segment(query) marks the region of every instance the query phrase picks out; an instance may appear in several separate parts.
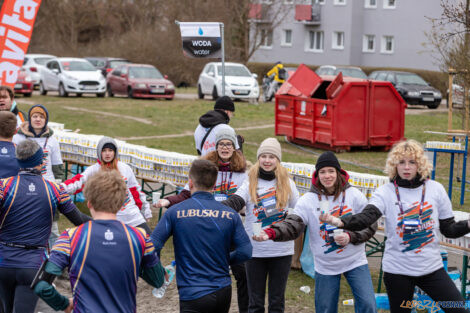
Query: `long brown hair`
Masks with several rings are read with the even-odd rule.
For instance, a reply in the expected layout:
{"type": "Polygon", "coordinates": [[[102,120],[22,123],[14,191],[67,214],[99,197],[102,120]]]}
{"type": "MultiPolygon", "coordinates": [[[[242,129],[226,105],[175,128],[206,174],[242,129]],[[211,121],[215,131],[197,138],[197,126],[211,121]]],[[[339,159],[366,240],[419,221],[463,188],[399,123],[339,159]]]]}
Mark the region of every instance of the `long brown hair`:
{"type": "Polygon", "coordinates": [[[321,192],[322,193],[326,195],[330,195],[334,195],[334,199],[335,201],[344,190],[345,188],[346,181],[344,177],[339,170],[335,168],[335,169],[337,176],[334,185],[334,193],[330,194],[325,187],[321,183],[319,178],[317,177],[318,178],[317,182],[317,186],[321,192]]]}
{"type": "MultiPolygon", "coordinates": [[[[289,198],[292,192],[289,179],[290,177],[287,169],[283,167],[279,161],[275,169],[276,185],[276,208],[283,208],[287,207],[289,198]]],[[[249,180],[249,191],[252,202],[256,204],[258,196],[257,191],[258,182],[260,166],[259,159],[251,168],[248,174],[249,180]]]]}
{"type": "MultiPolygon", "coordinates": [[[[246,165],[246,160],[242,152],[238,150],[235,150],[232,155],[230,159],[230,167],[231,171],[236,172],[245,172],[247,164],[246,165]]],[[[212,151],[200,158],[203,159],[208,160],[219,166],[219,162],[223,162],[219,156],[217,151],[212,151]]]]}
{"type": "Polygon", "coordinates": [[[108,163],[102,162],[101,163],[101,169],[104,170],[118,170],[118,161],[116,157],[114,157],[112,161],[108,163]]]}

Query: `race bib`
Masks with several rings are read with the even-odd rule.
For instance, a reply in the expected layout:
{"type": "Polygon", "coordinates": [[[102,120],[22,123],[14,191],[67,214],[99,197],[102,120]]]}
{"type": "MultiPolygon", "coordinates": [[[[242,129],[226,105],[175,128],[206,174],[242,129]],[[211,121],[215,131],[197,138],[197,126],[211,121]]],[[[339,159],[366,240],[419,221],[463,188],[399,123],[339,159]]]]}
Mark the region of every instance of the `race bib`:
{"type": "Polygon", "coordinates": [[[220,202],[224,201],[228,199],[228,196],[225,194],[215,194],[214,197],[216,201],[220,202]]]}
{"type": "Polygon", "coordinates": [[[418,219],[407,219],[403,221],[403,233],[406,234],[412,234],[420,231],[421,227],[421,221],[418,219]]]}
{"type": "Polygon", "coordinates": [[[279,213],[279,210],[277,210],[276,205],[276,199],[274,198],[268,198],[270,199],[266,199],[262,200],[262,206],[264,207],[265,213],[267,217],[270,217],[279,213]]]}

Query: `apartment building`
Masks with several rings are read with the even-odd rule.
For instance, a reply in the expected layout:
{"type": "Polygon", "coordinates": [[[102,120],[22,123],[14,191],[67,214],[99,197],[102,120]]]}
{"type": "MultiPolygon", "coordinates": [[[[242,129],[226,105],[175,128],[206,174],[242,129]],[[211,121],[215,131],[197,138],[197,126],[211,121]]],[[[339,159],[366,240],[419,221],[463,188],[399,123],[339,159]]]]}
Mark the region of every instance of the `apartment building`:
{"type": "Polygon", "coordinates": [[[438,70],[439,65],[432,55],[431,48],[423,46],[428,40],[425,33],[431,31],[431,18],[440,18],[442,11],[439,0],[297,0],[263,0],[252,4],[250,12],[251,32],[264,35],[256,37],[262,44],[250,58],[250,62],[264,62],[303,63],[311,65],[322,65],[326,64],[363,66],[398,67],[433,70],[438,70]],[[269,16],[275,10],[283,16],[278,24],[269,20],[269,16]]]}

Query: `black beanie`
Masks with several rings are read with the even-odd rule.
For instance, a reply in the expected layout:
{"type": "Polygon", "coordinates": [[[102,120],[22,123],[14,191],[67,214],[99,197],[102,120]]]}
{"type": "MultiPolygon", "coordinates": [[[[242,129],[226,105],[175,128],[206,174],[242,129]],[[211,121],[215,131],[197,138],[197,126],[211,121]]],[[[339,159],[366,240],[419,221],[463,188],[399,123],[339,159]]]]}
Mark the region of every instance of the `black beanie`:
{"type": "Polygon", "coordinates": [[[225,110],[233,112],[235,112],[235,108],[234,103],[229,96],[223,96],[219,98],[218,98],[214,106],[214,110],[225,110]]]}
{"type": "Polygon", "coordinates": [[[112,149],[116,154],[116,150],[117,150],[115,145],[113,143],[109,142],[105,144],[104,143],[102,150],[104,150],[106,148],[112,149]]]}
{"type": "Polygon", "coordinates": [[[316,175],[319,175],[317,174],[321,168],[328,167],[333,167],[337,169],[339,172],[341,169],[341,167],[337,158],[334,153],[330,151],[325,151],[327,152],[322,153],[318,159],[316,165],[315,164],[316,175]]]}

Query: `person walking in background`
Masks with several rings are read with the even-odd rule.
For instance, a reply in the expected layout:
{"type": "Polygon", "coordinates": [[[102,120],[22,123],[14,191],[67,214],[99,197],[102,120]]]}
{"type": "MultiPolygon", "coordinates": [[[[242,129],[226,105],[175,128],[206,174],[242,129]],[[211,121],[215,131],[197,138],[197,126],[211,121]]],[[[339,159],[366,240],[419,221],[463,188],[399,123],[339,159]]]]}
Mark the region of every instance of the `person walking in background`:
{"type": "MultiPolygon", "coordinates": [[[[53,130],[48,127],[49,115],[47,109],[43,106],[38,104],[31,107],[28,113],[29,120],[22,123],[19,128],[17,133],[13,138],[13,143],[18,144],[26,139],[30,139],[37,142],[41,147],[43,151],[43,159],[41,171],[42,175],[48,180],[61,182],[64,179],[65,175],[59,143],[53,134],[53,130]]],[[[57,210],[53,221],[51,235],[49,241],[49,246],[53,246],[59,235],[58,225],[59,213],[57,210]]]]}
{"type": "Polygon", "coordinates": [[[365,242],[373,236],[377,227],[376,223],[362,231],[342,231],[325,223],[320,223],[318,219],[322,209],[337,217],[344,217],[359,213],[367,204],[367,199],[359,190],[348,184],[349,174],[342,169],[334,153],[328,151],[321,154],[317,161],[310,191],[300,198],[291,214],[282,222],[273,225],[252,238],[258,241],[272,240],[276,242],[294,239],[302,234],[306,225],[308,226],[311,251],[314,251],[315,275],[315,312],[330,313],[337,313],[339,296],[341,275],[345,276],[351,288],[354,298],[355,313],[373,313],[377,312],[372,282],[365,252],[365,242]]]}
{"type": "Polygon", "coordinates": [[[143,229],[132,227],[116,220],[116,214],[122,207],[127,195],[127,186],[118,171],[100,171],[91,177],[84,188],[84,192],[93,220],[75,228],[64,231],[53,248],[49,259],[41,271],[43,275],[33,284],[34,292],[55,310],[61,310],[79,312],[136,312],[136,301],[137,281],[139,276],[152,286],[158,288],[163,284],[165,271],[161,265],[149,236],[143,229]],[[72,290],[72,298],[68,299],[59,293],[52,284],[53,279],[61,274],[64,268],[68,268],[72,290]]]}
{"type": "Polygon", "coordinates": [[[229,312],[231,298],[231,279],[229,271],[229,265],[243,263],[251,257],[252,247],[249,239],[245,231],[240,217],[235,211],[215,200],[212,192],[218,176],[218,168],[213,162],[206,160],[196,160],[192,163],[189,173],[189,186],[192,194],[190,198],[168,209],[151,235],[155,248],[159,253],[170,236],[173,236],[173,243],[175,252],[177,285],[180,298],[180,312],[220,313],[229,312]]]}
{"type": "Polygon", "coordinates": [[[116,170],[120,173],[127,186],[127,197],[122,209],[117,214],[117,219],[129,225],[136,227],[143,227],[149,234],[151,231],[145,220],[152,217],[149,203],[147,202],[145,194],[141,191],[141,187],[137,181],[133,170],[126,164],[118,160],[118,147],[114,139],[108,137],[104,137],[98,142],[97,149],[97,154],[98,162],[90,167],[86,168],[84,172],[76,175],[70,179],[66,180],[63,184],[66,190],[71,194],[75,194],[81,192],[86,185],[87,180],[100,171],[116,170]]]}
{"type": "Polygon", "coordinates": [[[25,114],[18,109],[16,102],[14,99],[14,92],[12,88],[8,86],[2,85],[0,87],[0,111],[6,111],[11,112],[16,115],[17,121],[17,129],[21,124],[26,121],[26,117],[25,114]]]}
{"type": "MultiPolygon", "coordinates": [[[[195,144],[198,155],[203,156],[209,152],[216,150],[216,134],[222,129],[228,129],[233,130],[233,128],[228,125],[235,111],[235,106],[231,98],[227,96],[218,98],[214,106],[214,110],[209,111],[199,118],[199,124],[194,133],[195,144]]],[[[235,145],[236,150],[241,149],[241,144],[243,143],[243,139],[239,136],[235,145]]]]}
{"type": "Polygon", "coordinates": [[[361,213],[345,216],[340,218],[327,213],[321,215],[319,220],[343,229],[353,231],[365,229],[384,215],[386,223],[386,242],[382,263],[385,283],[392,313],[400,313],[411,312],[411,308],[403,307],[402,303],[411,302],[416,286],[420,288],[436,302],[444,301],[453,305],[441,307],[443,311],[457,313],[470,312],[466,307],[465,301],[449,276],[444,269],[440,253],[437,229],[447,238],[458,238],[470,232],[469,221],[455,222],[452,210],[452,205],[444,188],[441,184],[428,178],[433,167],[424,154],[421,144],[414,140],[407,140],[396,144],[389,153],[386,162],[385,171],[390,178],[390,182],[378,188],[371,197],[368,204],[361,213]]]}
{"type": "MultiPolygon", "coordinates": [[[[246,169],[246,160],[242,152],[235,149],[237,139],[235,133],[232,129],[220,129],[216,135],[216,151],[212,151],[201,158],[208,160],[218,167],[218,171],[217,180],[212,192],[216,201],[220,202],[230,198],[247,178],[246,169]]],[[[237,285],[237,292],[239,313],[244,313],[248,312],[249,298],[246,275],[245,264],[241,264],[231,265],[232,272],[235,277],[237,285]]],[[[162,199],[157,203],[156,208],[169,207],[190,198],[191,195],[188,183],[180,194],[162,199]]]]}
{"type": "Polygon", "coordinates": [[[30,288],[33,278],[44,260],[48,246],[48,240],[51,229],[52,219],[56,210],[60,211],[75,225],[79,225],[91,219],[79,211],[75,206],[63,187],[44,178],[41,174],[41,169],[43,158],[42,148],[35,141],[26,140],[17,145],[16,154],[20,169],[19,175],[0,180],[0,298],[3,303],[3,312],[10,312],[33,313],[38,298],[30,288]]]}
{"type": "Polygon", "coordinates": [[[265,301],[266,281],[268,281],[268,292],[269,312],[283,312],[285,305],[285,291],[292,258],[294,251],[294,242],[258,242],[251,239],[253,232],[253,225],[265,228],[284,220],[288,213],[288,208],[294,208],[299,196],[295,183],[290,179],[287,170],[280,164],[282,155],[280,143],[274,138],[267,138],[261,144],[257,152],[257,161],[249,171],[248,177],[235,194],[223,203],[239,211],[246,205],[245,229],[253,244],[253,258],[246,263],[249,297],[249,313],[265,312],[265,301]]]}
{"type": "Polygon", "coordinates": [[[13,113],[6,111],[0,111],[0,179],[18,175],[19,170],[19,166],[17,160],[15,156],[15,145],[12,141],[13,137],[16,132],[17,119],[13,113]]]}

